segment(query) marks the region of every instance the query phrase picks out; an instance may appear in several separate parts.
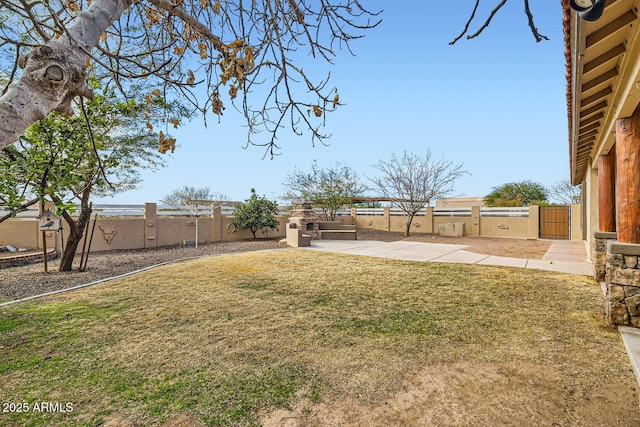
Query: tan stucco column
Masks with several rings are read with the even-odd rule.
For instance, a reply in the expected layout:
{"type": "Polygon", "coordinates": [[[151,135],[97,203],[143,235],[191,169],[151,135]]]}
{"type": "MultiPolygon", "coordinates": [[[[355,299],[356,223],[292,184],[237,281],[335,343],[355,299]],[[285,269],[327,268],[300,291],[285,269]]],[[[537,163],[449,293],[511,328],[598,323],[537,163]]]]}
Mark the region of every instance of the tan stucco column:
{"type": "Polygon", "coordinates": [[[427,206],[425,210],[425,214],[426,218],[425,218],[427,229],[423,232],[429,234],[434,234],[434,218],[433,214],[434,208],[430,206],[427,206]]]}
{"type": "Polygon", "coordinates": [[[537,240],[539,237],[539,206],[534,205],[528,207],[529,211],[529,215],[528,234],[527,239],[533,240],[537,240]]]}
{"type": "Polygon", "coordinates": [[[212,210],[213,224],[213,241],[216,242],[222,241],[222,232],[223,226],[222,221],[221,206],[217,206],[212,210]]]}
{"type": "Polygon", "coordinates": [[[616,228],[619,243],[640,244],[640,110],[637,106],[632,116],[616,120],[616,143],[617,165],[616,192],[617,211],[616,228]]]}
{"type": "Polygon", "coordinates": [[[599,232],[612,232],[616,231],[616,208],[615,193],[616,173],[615,175],[616,157],[615,150],[612,149],[609,153],[598,157],[598,189],[599,211],[599,232]]]}
{"type": "Polygon", "coordinates": [[[144,246],[146,248],[154,248],[158,246],[157,225],[157,205],[154,203],[145,203],[144,208],[144,237],[145,235],[144,246]]]}
{"type": "Polygon", "coordinates": [[[391,221],[390,209],[391,208],[387,207],[385,208],[384,209],[384,223],[386,230],[387,231],[391,231],[391,225],[390,221],[391,221]]]}
{"type": "Polygon", "coordinates": [[[471,218],[471,226],[470,235],[475,236],[479,236],[480,234],[480,220],[481,222],[480,206],[472,206],[471,211],[472,209],[471,218]]]}

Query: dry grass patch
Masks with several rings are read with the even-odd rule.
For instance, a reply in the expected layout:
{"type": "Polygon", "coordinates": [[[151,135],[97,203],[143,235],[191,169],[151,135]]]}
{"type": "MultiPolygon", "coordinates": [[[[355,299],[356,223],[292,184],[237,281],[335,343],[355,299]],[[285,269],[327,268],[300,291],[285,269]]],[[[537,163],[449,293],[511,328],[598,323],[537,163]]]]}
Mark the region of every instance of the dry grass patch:
{"type": "MultiPolygon", "coordinates": [[[[354,425],[358,412],[373,414],[393,397],[421,387],[415,381],[433,386],[434,372],[448,372],[447,382],[465,388],[463,377],[453,375],[473,366],[478,387],[500,387],[506,396],[522,393],[512,403],[524,408],[545,399],[546,414],[521,413],[520,423],[510,403],[502,407],[517,426],[532,421],[569,423],[599,417],[628,426],[637,421],[636,382],[617,332],[605,322],[602,313],[602,295],[598,285],[585,277],[530,270],[396,261],[295,250],[222,256],[171,265],[75,292],[1,310],[0,401],[73,401],[75,411],[65,414],[0,414],[0,425],[94,424],[111,421],[116,424],[175,424],[175,420],[187,419],[191,425],[254,425],[294,418],[299,425],[330,424],[354,425]],[[543,387],[527,390],[527,378],[543,387]],[[268,414],[282,407],[282,420],[268,414]],[[329,411],[334,419],[323,418],[329,411]]],[[[394,412],[387,406],[368,425],[406,425],[411,410],[398,403],[394,412]]],[[[486,395],[477,394],[475,410],[486,395]]],[[[459,410],[473,412],[473,402],[459,410]]],[[[425,399],[423,405],[433,404],[438,399],[425,399]]],[[[465,425],[470,419],[462,417],[458,425],[465,425]]],[[[473,382],[467,386],[476,394],[473,382]]]]}

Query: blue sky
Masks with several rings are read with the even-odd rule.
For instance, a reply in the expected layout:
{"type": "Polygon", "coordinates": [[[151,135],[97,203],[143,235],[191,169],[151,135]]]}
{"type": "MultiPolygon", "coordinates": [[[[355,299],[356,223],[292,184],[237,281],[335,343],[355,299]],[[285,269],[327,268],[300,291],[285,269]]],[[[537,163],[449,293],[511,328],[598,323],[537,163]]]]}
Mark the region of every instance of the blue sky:
{"type": "MultiPolygon", "coordinates": [[[[167,166],[154,173],[145,170],[140,188],[110,197],[95,199],[95,203],[139,204],[158,201],[173,190],[184,185],[210,188],[235,200],[245,200],[253,187],[261,195],[277,200],[284,192],[282,184],[295,167],[308,171],[314,158],[322,166],[340,162],[351,167],[363,178],[375,175],[374,164],[406,151],[422,155],[429,147],[434,155],[463,165],[470,174],[456,182],[456,195],[484,196],[494,187],[513,181],[532,180],[548,186],[568,177],[569,171],[567,125],[565,65],[560,4],[556,2],[531,2],[538,29],[551,40],[536,43],[528,28],[522,0],[510,0],[481,36],[472,40],[461,39],[454,47],[448,44],[462,29],[474,5],[474,0],[459,0],[455,2],[384,2],[383,23],[352,44],[356,57],[342,51],[333,65],[317,62],[313,65],[321,78],[329,71],[345,105],[327,117],[326,132],[332,134],[328,145],[312,147],[309,136],[300,137],[290,133],[280,135],[281,155],[273,159],[263,157],[263,147],[245,148],[246,130],[229,107],[219,124],[210,117],[207,129],[197,117],[175,133],[180,147],[167,159],[167,166]]],[[[477,11],[478,18],[484,19],[498,0],[477,11]]],[[[471,28],[472,32],[481,24],[479,19],[471,28]]],[[[371,8],[378,2],[364,2],[371,8]]]]}

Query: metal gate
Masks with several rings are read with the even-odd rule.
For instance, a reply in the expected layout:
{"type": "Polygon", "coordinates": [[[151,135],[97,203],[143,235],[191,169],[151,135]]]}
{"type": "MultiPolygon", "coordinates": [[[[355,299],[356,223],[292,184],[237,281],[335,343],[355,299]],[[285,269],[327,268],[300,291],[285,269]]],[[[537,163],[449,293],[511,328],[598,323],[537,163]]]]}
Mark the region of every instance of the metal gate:
{"type": "Polygon", "coordinates": [[[556,239],[570,239],[570,206],[541,206],[539,209],[539,238],[556,239]]]}

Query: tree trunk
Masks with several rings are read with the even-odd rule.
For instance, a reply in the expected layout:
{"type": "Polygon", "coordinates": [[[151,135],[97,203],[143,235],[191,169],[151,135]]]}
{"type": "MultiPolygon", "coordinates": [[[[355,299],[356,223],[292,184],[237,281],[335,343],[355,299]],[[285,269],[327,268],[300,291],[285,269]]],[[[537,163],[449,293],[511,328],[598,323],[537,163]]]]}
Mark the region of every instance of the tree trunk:
{"type": "MultiPolygon", "coordinates": [[[[72,271],[73,263],[77,250],[79,244],[82,240],[83,235],[92,214],[92,210],[89,204],[89,197],[91,190],[91,185],[83,191],[81,202],[81,209],[78,221],[75,221],[68,212],[64,211],[63,216],[68,225],[69,225],[70,231],[60,263],[59,271],[72,271]]],[[[54,196],[54,201],[61,200],[54,196]]]]}
{"type": "Polygon", "coordinates": [[[19,64],[24,70],[22,76],[11,84],[5,94],[0,97],[0,149],[16,141],[21,134],[32,124],[42,119],[52,111],[71,113],[71,101],[77,96],[92,96],[86,85],[86,51],[90,51],[98,45],[101,34],[111,26],[131,4],[131,0],[94,0],[88,8],[79,14],[67,28],[68,32],[64,34],[58,39],[53,38],[44,45],[37,47],[19,64]]]}
{"type": "Polygon", "coordinates": [[[74,224],[72,227],[70,224],[71,231],[67,240],[63,255],[61,259],[59,271],[71,271],[78,246],[81,241],[90,218],[92,210],[87,206],[81,209],[79,220],[76,222],[72,220],[74,224]]]}
{"type": "Polygon", "coordinates": [[[410,215],[405,223],[404,237],[410,237],[410,228],[414,217],[410,215]]]}

